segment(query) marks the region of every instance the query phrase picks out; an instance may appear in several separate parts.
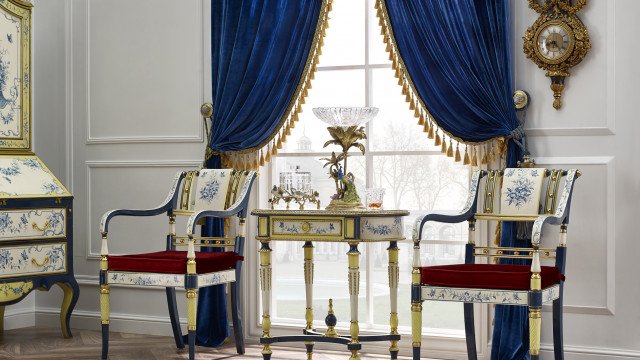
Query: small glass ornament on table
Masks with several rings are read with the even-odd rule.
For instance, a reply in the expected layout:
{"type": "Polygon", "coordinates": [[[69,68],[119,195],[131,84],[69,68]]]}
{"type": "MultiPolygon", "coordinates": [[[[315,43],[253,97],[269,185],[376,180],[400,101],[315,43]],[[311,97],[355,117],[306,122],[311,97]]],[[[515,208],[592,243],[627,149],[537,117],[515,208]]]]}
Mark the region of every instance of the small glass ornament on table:
{"type": "Polygon", "coordinates": [[[383,201],[385,193],[385,188],[367,188],[365,191],[366,208],[369,210],[383,210],[383,201]]]}

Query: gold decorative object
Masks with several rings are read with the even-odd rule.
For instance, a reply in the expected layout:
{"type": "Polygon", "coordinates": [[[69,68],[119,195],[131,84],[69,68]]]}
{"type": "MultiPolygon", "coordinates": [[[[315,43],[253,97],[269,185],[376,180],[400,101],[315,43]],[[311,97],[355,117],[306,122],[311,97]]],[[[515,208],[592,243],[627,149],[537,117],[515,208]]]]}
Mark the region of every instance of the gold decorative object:
{"type": "Polygon", "coordinates": [[[335,181],[336,193],[332,197],[330,204],[325,208],[329,210],[338,209],[346,210],[351,209],[365,209],[355,187],[355,176],[349,172],[347,167],[348,151],[354,147],[359,149],[364,156],[366,146],[358,141],[367,139],[365,128],[360,125],[372,119],[378,113],[378,108],[370,107],[324,107],[313,109],[314,114],[323,121],[333,126],[327,128],[332,138],[324,144],[324,148],[330,145],[339,145],[343,151],[337,155],[333,151],[330,158],[323,158],[326,162],[325,167],[329,167],[329,177],[335,181]]]}
{"type": "Polygon", "coordinates": [[[333,305],[333,299],[329,299],[329,305],[328,312],[327,316],[325,320],[325,324],[327,325],[327,329],[324,335],[324,336],[329,337],[334,337],[341,336],[336,332],[335,327],[337,323],[337,319],[334,312],[333,305]]]}
{"type": "Polygon", "coordinates": [[[294,190],[290,191],[274,185],[271,191],[272,198],[268,200],[271,205],[271,208],[274,209],[274,206],[278,204],[281,200],[285,202],[287,211],[290,207],[290,204],[292,201],[298,204],[300,210],[304,210],[304,206],[307,202],[316,204],[317,209],[320,209],[320,205],[319,194],[316,190],[312,190],[308,193],[294,190]]]}
{"type": "Polygon", "coordinates": [[[546,76],[551,78],[551,89],[554,94],[553,106],[556,110],[561,108],[562,104],[561,100],[565,78],[570,75],[569,70],[583,60],[591,47],[588,30],[576,14],[586,5],[586,0],[575,0],[572,4],[572,0],[545,0],[541,3],[537,0],[529,0],[529,7],[540,14],[539,18],[528,28],[523,37],[524,43],[523,49],[526,56],[542,69],[546,71],[546,76]]]}
{"type": "Polygon", "coordinates": [[[529,104],[529,97],[528,93],[522,90],[516,90],[513,95],[514,108],[515,106],[516,110],[522,110],[527,108],[529,104]]]}

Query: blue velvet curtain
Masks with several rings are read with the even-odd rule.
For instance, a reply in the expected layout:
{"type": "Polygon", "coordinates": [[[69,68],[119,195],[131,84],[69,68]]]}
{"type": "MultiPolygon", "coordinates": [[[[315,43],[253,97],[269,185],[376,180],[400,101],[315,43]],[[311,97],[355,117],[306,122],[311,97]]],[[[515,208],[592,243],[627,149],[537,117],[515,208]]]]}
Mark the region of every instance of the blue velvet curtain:
{"type": "MultiPolygon", "coordinates": [[[[509,25],[509,0],[387,0],[385,6],[398,51],[419,97],[436,121],[439,127],[456,137],[468,142],[479,142],[502,136],[509,138],[506,160],[506,166],[515,166],[522,155],[523,131],[517,118],[512,99],[513,90],[512,83],[509,25]]],[[[508,360],[519,360],[528,358],[528,326],[527,311],[526,307],[496,306],[492,353],[491,359],[508,360]]],[[[521,246],[526,240],[517,240],[515,224],[505,223],[502,229],[501,244],[507,246],[521,246]]]]}
{"type": "MultiPolygon", "coordinates": [[[[277,131],[295,92],[309,57],[322,7],[322,0],[212,0],[212,87],[214,112],[210,146],[215,154],[207,162],[207,168],[222,168],[221,152],[245,150],[260,146],[277,131]]],[[[226,299],[223,285],[200,289],[199,296],[197,326],[197,344],[207,346],[220,346],[229,333],[226,309],[226,299]]],[[[202,231],[203,236],[222,236],[223,228],[222,221],[209,219],[202,231]]]]}

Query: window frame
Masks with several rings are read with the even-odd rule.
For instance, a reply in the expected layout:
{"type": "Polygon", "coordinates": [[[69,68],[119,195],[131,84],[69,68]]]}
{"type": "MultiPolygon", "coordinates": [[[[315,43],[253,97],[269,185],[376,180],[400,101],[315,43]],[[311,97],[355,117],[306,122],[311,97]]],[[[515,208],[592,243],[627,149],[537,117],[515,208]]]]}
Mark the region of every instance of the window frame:
{"type": "MultiPolygon", "coordinates": [[[[247,251],[248,264],[246,274],[245,299],[258,299],[245,304],[245,309],[250,311],[246,315],[249,339],[259,339],[262,334],[261,321],[262,310],[261,305],[257,257],[251,255],[258,252],[258,241],[250,241],[255,238],[257,225],[254,219],[249,219],[249,233],[247,251]]],[[[345,65],[317,66],[317,71],[364,70],[365,106],[372,106],[373,92],[373,69],[392,69],[392,64],[370,63],[370,42],[371,26],[378,27],[376,18],[370,19],[375,0],[364,0],[365,31],[364,64],[358,65],[345,65]]],[[[438,357],[466,359],[467,355],[464,334],[443,330],[435,332],[423,332],[423,353],[429,351],[431,357],[438,357]]],[[[377,156],[412,155],[447,156],[436,150],[372,150],[369,141],[365,141],[365,156],[355,151],[349,154],[355,157],[365,157],[366,173],[366,187],[373,185],[373,159],[377,156]]],[[[488,305],[474,304],[477,349],[479,358],[488,358],[491,325],[489,321],[491,311],[488,305]]],[[[260,169],[265,176],[260,176],[256,184],[255,198],[253,202],[257,208],[265,208],[269,206],[267,201],[273,184],[275,166],[270,162],[260,169]]],[[[366,303],[367,319],[361,319],[360,328],[362,334],[371,334],[388,332],[388,325],[373,325],[373,286],[367,286],[366,303]]],[[[298,323],[283,324],[272,320],[271,332],[272,336],[290,334],[302,328],[298,323]]],[[[277,156],[296,157],[318,157],[331,156],[331,151],[307,151],[303,152],[287,151],[280,151],[277,156]]],[[[477,226],[478,244],[486,243],[495,224],[488,225],[481,221],[477,226]]],[[[371,353],[388,354],[388,342],[376,342],[366,344],[366,350],[371,353]]],[[[466,241],[450,241],[439,239],[421,242],[421,252],[425,251],[427,245],[466,244],[466,241]]],[[[401,332],[402,338],[400,343],[401,355],[410,355],[411,343],[411,335],[401,332]]],[[[366,255],[366,263],[360,264],[366,266],[366,277],[363,281],[370,284],[373,272],[373,257],[366,255]]],[[[316,348],[344,350],[344,346],[332,344],[317,343],[316,348]]],[[[410,299],[398,298],[398,306],[410,306],[410,299]]],[[[323,324],[324,314],[315,314],[314,323],[323,324]]],[[[371,138],[372,125],[369,121],[365,126],[367,137],[371,138]]],[[[368,250],[371,244],[360,244],[368,250]]],[[[423,325],[429,319],[423,318],[423,325]]],[[[426,301],[423,306],[429,306],[426,301]]],[[[300,262],[300,269],[304,266],[300,262]]],[[[464,316],[461,309],[460,316],[464,316]]],[[[396,90],[400,93],[401,87],[396,90]]]]}

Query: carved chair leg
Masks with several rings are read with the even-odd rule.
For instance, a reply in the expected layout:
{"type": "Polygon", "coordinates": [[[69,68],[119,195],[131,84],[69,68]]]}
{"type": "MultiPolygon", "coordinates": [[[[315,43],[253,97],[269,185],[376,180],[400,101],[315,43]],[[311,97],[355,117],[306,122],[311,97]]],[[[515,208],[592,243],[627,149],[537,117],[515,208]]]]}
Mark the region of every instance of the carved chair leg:
{"type": "Polygon", "coordinates": [[[413,360],[420,360],[420,355],[422,332],[422,302],[412,302],[412,338],[413,356],[413,360]]]}
{"type": "Polygon", "coordinates": [[[540,348],[540,341],[541,319],[541,309],[538,307],[529,307],[529,319],[530,353],[530,360],[539,360],[540,348]]]}
{"type": "Polygon", "coordinates": [[[197,304],[197,289],[187,289],[187,312],[188,334],[189,360],[195,360],[195,350],[196,328],[197,304]]]}
{"type": "Polygon", "coordinates": [[[473,303],[464,303],[464,314],[465,330],[467,350],[469,360],[477,360],[477,354],[475,336],[474,312],[473,303]]]}
{"type": "Polygon", "coordinates": [[[554,350],[554,355],[555,360],[564,360],[563,341],[563,283],[560,286],[560,294],[559,298],[553,301],[553,328],[554,350]]]}
{"type": "Polygon", "coordinates": [[[102,353],[101,360],[108,360],[109,323],[110,311],[110,290],[109,285],[104,285],[104,284],[100,286],[100,300],[101,316],[102,338],[102,353]]]}
{"type": "Polygon", "coordinates": [[[242,265],[237,265],[236,270],[236,281],[230,284],[232,317],[237,353],[241,355],[245,354],[244,334],[243,330],[242,313],[240,288],[241,290],[240,277],[241,272],[239,267],[242,265]]]}
{"type": "Polygon", "coordinates": [[[180,325],[179,320],[179,315],[177,307],[176,295],[175,288],[171,287],[168,287],[165,289],[166,293],[168,307],[174,338],[177,348],[182,349],[185,347],[180,325]]]}

